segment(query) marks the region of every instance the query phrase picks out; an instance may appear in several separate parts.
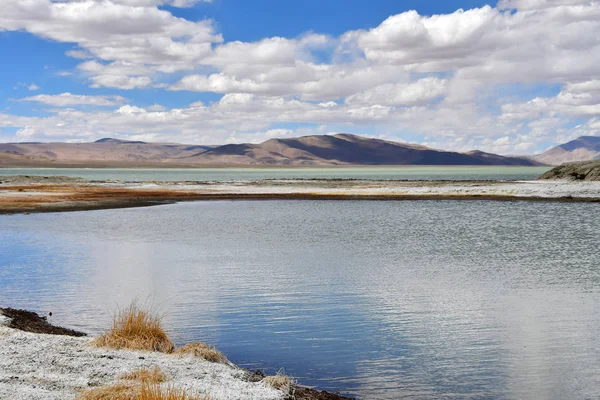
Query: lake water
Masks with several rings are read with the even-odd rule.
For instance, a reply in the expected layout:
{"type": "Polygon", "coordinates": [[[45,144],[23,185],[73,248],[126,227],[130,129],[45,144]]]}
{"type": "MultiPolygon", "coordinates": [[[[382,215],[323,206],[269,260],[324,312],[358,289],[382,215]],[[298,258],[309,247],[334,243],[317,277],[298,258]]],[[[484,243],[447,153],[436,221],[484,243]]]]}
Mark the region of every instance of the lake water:
{"type": "Polygon", "coordinates": [[[85,178],[91,180],[150,181],[240,181],[268,179],[315,178],[325,179],[365,179],[388,180],[435,180],[439,179],[466,180],[474,179],[479,180],[527,180],[534,179],[546,172],[550,167],[518,167],[509,166],[505,167],[449,166],[400,166],[398,167],[333,167],[327,168],[218,168],[184,169],[117,169],[113,168],[99,169],[71,168],[67,169],[49,168],[6,168],[0,169],[0,175],[38,175],[47,176],[60,175],[85,178]]]}
{"type": "Polygon", "coordinates": [[[600,213],[597,204],[455,201],[256,201],[191,202],[146,208],[53,214],[0,216],[0,305],[54,312],[51,321],[99,334],[108,325],[114,309],[137,298],[165,312],[165,326],[177,342],[203,340],[218,346],[234,363],[275,373],[280,367],[303,383],[368,399],[428,398],[563,399],[597,399],[600,395],[600,213]]]}

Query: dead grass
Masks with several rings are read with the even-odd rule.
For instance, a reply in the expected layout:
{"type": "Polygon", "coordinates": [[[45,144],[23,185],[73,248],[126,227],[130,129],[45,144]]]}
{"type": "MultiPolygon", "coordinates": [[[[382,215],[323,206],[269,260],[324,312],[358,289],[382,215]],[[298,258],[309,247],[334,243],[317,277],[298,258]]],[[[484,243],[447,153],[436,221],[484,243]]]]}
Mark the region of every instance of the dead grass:
{"type": "Polygon", "coordinates": [[[111,386],[104,386],[84,391],[78,396],[78,400],[134,400],[138,398],[135,396],[139,394],[139,387],[131,384],[119,383],[111,386]]]}
{"type": "Polygon", "coordinates": [[[207,344],[199,342],[195,342],[193,343],[189,343],[180,348],[176,349],[174,353],[182,355],[191,354],[195,357],[199,357],[211,362],[217,363],[221,363],[227,360],[225,356],[219,351],[213,347],[207,344]]]}
{"type": "Polygon", "coordinates": [[[134,302],[128,308],[118,311],[114,318],[111,330],[93,341],[92,344],[98,347],[106,347],[116,349],[142,350],[149,351],[157,351],[165,353],[172,353],[174,349],[174,344],[169,339],[167,335],[161,327],[161,317],[141,308],[134,302]]]}
{"type": "Polygon", "coordinates": [[[276,375],[272,376],[268,376],[263,379],[263,382],[268,386],[282,391],[288,394],[291,394],[296,383],[295,379],[291,377],[284,374],[283,371],[279,371],[276,375]]]}
{"type": "Polygon", "coordinates": [[[156,384],[116,384],[114,385],[93,389],[83,392],[78,398],[78,400],[210,400],[210,396],[194,396],[186,394],[185,391],[176,389],[172,387],[166,388],[162,388],[156,384]]]}
{"type": "Polygon", "coordinates": [[[205,396],[201,397],[197,396],[191,396],[185,393],[185,391],[172,388],[163,389],[157,385],[144,385],[141,389],[140,396],[135,400],[210,400],[209,396],[205,396]]]}
{"type": "Polygon", "coordinates": [[[159,384],[167,381],[167,377],[156,365],[151,369],[142,369],[120,376],[119,379],[132,381],[136,381],[141,383],[152,384],[159,384]]]}

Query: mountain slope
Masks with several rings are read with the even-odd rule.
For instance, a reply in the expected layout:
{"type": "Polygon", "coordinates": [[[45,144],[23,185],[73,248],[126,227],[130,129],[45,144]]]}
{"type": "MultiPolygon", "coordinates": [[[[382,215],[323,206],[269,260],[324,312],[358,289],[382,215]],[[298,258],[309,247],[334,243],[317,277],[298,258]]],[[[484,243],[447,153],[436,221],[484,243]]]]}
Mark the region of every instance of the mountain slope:
{"type": "Polygon", "coordinates": [[[567,162],[583,161],[596,159],[600,159],[600,137],[590,136],[581,136],[581,137],[566,143],[554,147],[535,157],[536,160],[546,164],[557,165],[567,162]]]}
{"type": "Polygon", "coordinates": [[[421,146],[368,138],[347,134],[308,136],[289,139],[272,139],[259,144],[248,144],[228,145],[215,148],[186,159],[187,163],[277,164],[288,165],[453,165],[519,165],[528,166],[540,164],[530,159],[514,157],[506,157],[482,152],[460,153],[436,150],[421,146]]]}

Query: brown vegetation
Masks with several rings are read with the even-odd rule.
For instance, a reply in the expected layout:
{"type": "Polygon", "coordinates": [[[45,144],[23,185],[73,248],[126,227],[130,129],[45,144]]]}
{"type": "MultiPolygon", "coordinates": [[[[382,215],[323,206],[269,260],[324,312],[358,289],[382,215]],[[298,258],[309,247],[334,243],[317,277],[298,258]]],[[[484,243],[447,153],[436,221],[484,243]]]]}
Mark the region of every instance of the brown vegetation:
{"type": "Polygon", "coordinates": [[[122,349],[152,351],[156,351],[166,353],[172,353],[175,347],[162,328],[160,317],[142,309],[134,302],[127,308],[119,311],[114,317],[112,329],[95,340],[91,343],[98,347],[105,347],[117,349],[122,349]]]}
{"type": "Polygon", "coordinates": [[[293,391],[295,387],[296,383],[295,379],[291,377],[286,375],[280,370],[276,375],[272,376],[268,376],[263,379],[263,381],[266,385],[271,387],[282,391],[291,395],[293,395],[293,391]]]}
{"type": "Polygon", "coordinates": [[[182,355],[186,354],[190,354],[196,357],[202,358],[208,361],[218,363],[224,362],[228,359],[219,351],[212,346],[204,343],[198,342],[193,343],[189,343],[180,348],[175,349],[175,354],[179,354],[182,355]]]}
{"type": "Polygon", "coordinates": [[[201,397],[197,396],[191,396],[185,393],[185,391],[172,388],[163,389],[157,385],[144,385],[141,389],[140,395],[135,400],[210,400],[209,396],[205,396],[201,397]]]}
{"type": "Polygon", "coordinates": [[[172,387],[162,388],[160,384],[167,381],[167,376],[156,366],[151,369],[142,369],[120,376],[119,379],[126,381],[107,386],[91,389],[84,392],[78,397],[78,400],[209,400],[208,396],[202,398],[186,394],[185,391],[176,389],[172,387]]]}
{"type": "Polygon", "coordinates": [[[159,384],[167,381],[167,376],[156,366],[151,369],[142,369],[129,373],[120,376],[120,379],[124,380],[135,381],[148,384],[159,384]]]}
{"type": "Polygon", "coordinates": [[[118,383],[113,385],[100,387],[84,391],[78,396],[78,400],[133,400],[138,398],[136,396],[139,392],[139,388],[133,385],[124,383],[118,383]]]}
{"type": "Polygon", "coordinates": [[[82,393],[77,400],[209,400],[209,396],[200,397],[186,394],[185,391],[176,389],[171,387],[165,389],[156,384],[145,384],[141,385],[117,383],[118,384],[88,390],[82,393]]]}

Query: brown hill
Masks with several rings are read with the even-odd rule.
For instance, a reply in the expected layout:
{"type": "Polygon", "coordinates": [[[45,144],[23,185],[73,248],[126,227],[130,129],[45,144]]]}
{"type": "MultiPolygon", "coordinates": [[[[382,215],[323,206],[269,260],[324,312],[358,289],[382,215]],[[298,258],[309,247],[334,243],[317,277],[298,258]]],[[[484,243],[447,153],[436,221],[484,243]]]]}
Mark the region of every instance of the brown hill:
{"type": "Polygon", "coordinates": [[[585,161],[587,160],[600,159],[600,137],[592,136],[581,136],[581,137],[566,143],[554,147],[541,154],[534,157],[537,161],[551,165],[558,165],[567,162],[585,161]]]}
{"type": "Polygon", "coordinates": [[[521,165],[526,166],[541,165],[537,162],[526,158],[507,157],[476,151],[468,153],[461,153],[435,150],[419,145],[407,144],[346,134],[309,136],[289,139],[272,139],[259,144],[236,144],[221,146],[186,158],[184,162],[203,164],[225,163],[238,164],[328,165],[521,165]]]}
{"type": "Polygon", "coordinates": [[[536,161],[526,158],[508,157],[477,151],[466,153],[451,152],[431,149],[424,146],[374,139],[348,134],[322,135],[285,139],[271,139],[259,144],[231,144],[220,146],[204,146],[126,141],[109,138],[101,139],[92,143],[16,143],[0,144],[0,165],[27,166],[57,165],[74,166],[164,166],[227,165],[426,165],[540,165],[536,161]]]}

